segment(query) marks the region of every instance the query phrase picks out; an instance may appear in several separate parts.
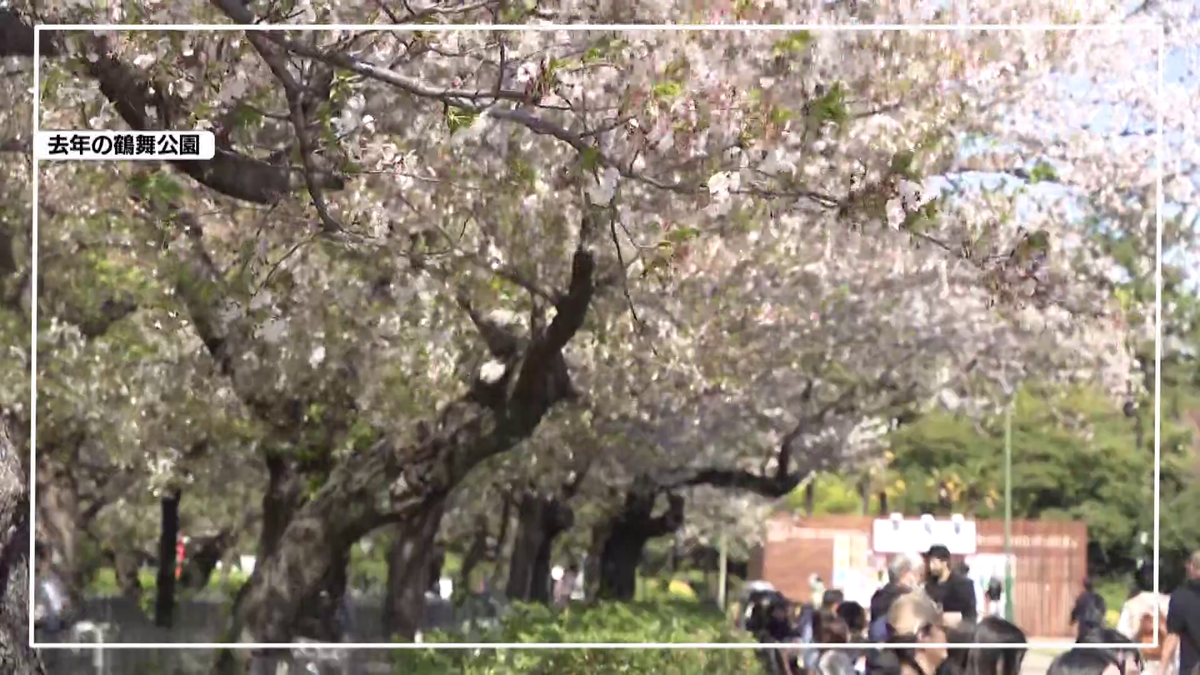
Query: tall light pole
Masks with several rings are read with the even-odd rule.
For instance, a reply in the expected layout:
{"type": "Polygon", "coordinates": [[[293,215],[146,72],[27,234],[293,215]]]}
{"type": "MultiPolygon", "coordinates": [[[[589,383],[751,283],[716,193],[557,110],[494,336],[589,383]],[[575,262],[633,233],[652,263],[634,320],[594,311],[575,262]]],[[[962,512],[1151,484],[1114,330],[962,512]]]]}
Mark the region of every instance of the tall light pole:
{"type": "Polygon", "coordinates": [[[1012,419],[1016,396],[1015,390],[1013,397],[1006,409],[1005,426],[1005,466],[1004,470],[1005,494],[1004,539],[1005,567],[1005,618],[1010,622],[1014,620],[1013,585],[1013,575],[1011,551],[1012,503],[1012,483],[1011,479],[1012,465],[1012,419]]]}

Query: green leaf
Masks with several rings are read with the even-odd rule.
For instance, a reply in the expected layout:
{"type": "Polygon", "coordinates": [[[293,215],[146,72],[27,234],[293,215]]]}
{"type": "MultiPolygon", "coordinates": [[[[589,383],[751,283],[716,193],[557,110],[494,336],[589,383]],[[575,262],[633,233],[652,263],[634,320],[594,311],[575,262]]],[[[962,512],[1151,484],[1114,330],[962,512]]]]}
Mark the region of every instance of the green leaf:
{"type": "Polygon", "coordinates": [[[823,96],[813,101],[811,111],[817,126],[826,122],[832,122],[839,126],[845,123],[849,117],[845,102],[845,90],[840,82],[834,84],[832,88],[823,96]]]}
{"type": "Polygon", "coordinates": [[[1056,172],[1051,164],[1043,160],[1039,160],[1030,172],[1029,182],[1034,184],[1045,181],[1057,181],[1058,177],[1056,172]]]}
{"type": "Polygon", "coordinates": [[[890,165],[890,172],[897,175],[907,178],[915,178],[915,173],[914,169],[915,155],[912,151],[900,150],[892,158],[890,165]]]}
{"type": "Polygon", "coordinates": [[[452,134],[461,129],[471,126],[478,117],[478,113],[455,106],[447,106],[445,112],[446,121],[450,131],[452,134]]]}
{"type": "Polygon", "coordinates": [[[779,126],[796,117],[796,113],[794,111],[780,107],[772,107],[769,112],[768,118],[772,124],[779,126]]]}
{"type": "Polygon", "coordinates": [[[158,204],[166,204],[180,199],[183,194],[183,189],[180,183],[171,176],[162,172],[139,173],[130,179],[131,188],[138,197],[149,200],[158,204]]]}
{"type": "Polygon", "coordinates": [[[579,155],[580,166],[584,171],[591,172],[598,170],[602,165],[601,155],[598,149],[589,147],[581,151],[579,155]]]}
{"type": "Polygon", "coordinates": [[[670,78],[675,79],[681,77],[687,69],[689,64],[686,58],[682,57],[674,60],[667,65],[664,70],[664,75],[670,78]]]}
{"type": "Polygon", "coordinates": [[[804,30],[790,33],[784,38],[775,43],[773,47],[773,53],[777,57],[802,54],[809,46],[813,41],[813,36],[811,32],[804,30]]]}
{"type": "Polygon", "coordinates": [[[686,227],[673,230],[667,233],[666,240],[673,244],[680,244],[698,237],[702,233],[699,229],[692,227],[686,227]]]}
{"type": "Polygon", "coordinates": [[[263,119],[263,115],[258,109],[246,106],[238,106],[232,117],[235,128],[244,128],[254,126],[260,124],[263,119]]]}
{"type": "Polygon", "coordinates": [[[680,82],[673,80],[656,85],[653,89],[653,97],[659,100],[668,100],[679,97],[683,93],[683,88],[680,82]]]}

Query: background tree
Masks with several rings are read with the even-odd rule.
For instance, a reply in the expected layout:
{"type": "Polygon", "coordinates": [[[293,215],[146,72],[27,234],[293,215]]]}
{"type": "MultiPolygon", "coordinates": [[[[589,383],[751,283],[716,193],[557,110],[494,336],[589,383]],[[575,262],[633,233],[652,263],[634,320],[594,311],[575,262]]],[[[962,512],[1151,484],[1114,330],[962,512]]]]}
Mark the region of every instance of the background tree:
{"type": "MultiPolygon", "coordinates": [[[[965,133],[995,133],[1013,106],[1034,106],[1053,68],[1098,48],[1124,68],[1113,45],[1061,33],[1033,40],[1016,34],[527,33],[170,35],[48,35],[44,127],[214,128],[222,144],[217,159],[154,171],[110,165],[59,165],[44,172],[48,222],[70,248],[103,232],[108,256],[156,282],[127,324],[137,345],[164,341],[196,360],[158,372],[164,378],[208,368],[212,384],[196,393],[221,397],[254,421],[244,460],[265,468],[258,566],[235,611],[233,639],[275,640],[335,634],[325,618],[343,591],[352,546],[385,526],[396,543],[390,596],[399,610],[428,586],[429,555],[455,494],[478,472],[525,453],[530,465],[508,467],[532,505],[571,483],[572,455],[554,443],[563,402],[629,429],[598,433],[597,453],[628,452],[630,463],[597,462],[587,475],[608,484],[584,521],[610,525],[594,545],[631,540],[609,559],[635,560],[638,522],[676,529],[686,489],[751,486],[779,498],[831,458],[879,457],[880,437],[901,405],[949,390],[985,415],[999,404],[994,388],[1044,364],[1021,355],[1046,352],[1054,371],[1073,364],[1109,392],[1129,394],[1125,312],[1096,313],[1111,300],[1079,269],[1104,270],[1109,254],[1060,235],[1070,231],[1053,217],[1005,219],[1012,202],[997,195],[944,197],[928,178],[953,172],[965,133]],[[896,362],[857,358],[853,330],[883,331],[896,362]],[[885,289],[896,302],[915,302],[915,320],[862,299],[885,289]],[[765,293],[771,307],[706,316],[706,303],[749,308],[765,293]],[[548,479],[529,488],[532,460],[549,457],[548,479]],[[705,286],[700,263],[739,288],[705,286]],[[112,204],[126,213],[114,222],[93,219],[112,204]],[[848,295],[823,280],[826,273],[851,282],[848,295]],[[962,339],[970,355],[936,352],[962,339]],[[1057,356],[1098,355],[1084,365],[1057,356]],[[745,318],[747,341],[731,342],[745,318]]],[[[1079,184],[1115,205],[1108,168],[1094,143],[1065,143],[1057,150],[1079,161],[1079,184]]],[[[1094,20],[1111,15],[1098,4],[1071,18],[1039,2],[980,9],[979,16],[1094,20]]],[[[217,3],[194,14],[245,23],[261,18],[239,3],[217,3]]],[[[883,4],[826,18],[895,21],[904,9],[883,4]]],[[[797,18],[812,8],[766,9],[738,4],[739,19],[797,18]]],[[[88,323],[47,298],[45,310],[80,329],[88,323]]],[[[145,438],[127,408],[117,438],[145,438]]],[[[138,18],[194,17],[193,9],[157,8],[138,18]]],[[[336,16],[382,19],[375,10],[338,6],[336,16]]],[[[575,7],[534,8],[530,15],[572,18],[575,7]]],[[[87,20],[87,6],[55,11],[55,20],[87,20]]],[[[399,633],[410,633],[417,617],[399,612],[399,633]]],[[[1147,158],[1145,143],[1125,154],[1133,163],[1147,158]]],[[[174,435],[183,421],[167,419],[161,428],[174,435]]]]}

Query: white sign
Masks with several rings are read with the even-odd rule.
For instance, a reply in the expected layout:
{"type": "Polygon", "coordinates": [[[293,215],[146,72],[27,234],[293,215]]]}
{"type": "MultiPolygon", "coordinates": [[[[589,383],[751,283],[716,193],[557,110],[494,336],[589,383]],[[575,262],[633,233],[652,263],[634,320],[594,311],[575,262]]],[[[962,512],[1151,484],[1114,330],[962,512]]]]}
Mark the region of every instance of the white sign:
{"type": "Polygon", "coordinates": [[[876,553],[895,554],[914,554],[927,552],[931,546],[938,545],[946,546],[954,555],[971,555],[977,551],[977,531],[974,521],[926,520],[909,519],[902,520],[876,519],[873,524],[872,548],[876,553]]]}
{"type": "Polygon", "coordinates": [[[34,156],[36,160],[80,160],[139,161],[210,160],[216,155],[215,136],[211,131],[38,131],[35,137],[34,156]]]}

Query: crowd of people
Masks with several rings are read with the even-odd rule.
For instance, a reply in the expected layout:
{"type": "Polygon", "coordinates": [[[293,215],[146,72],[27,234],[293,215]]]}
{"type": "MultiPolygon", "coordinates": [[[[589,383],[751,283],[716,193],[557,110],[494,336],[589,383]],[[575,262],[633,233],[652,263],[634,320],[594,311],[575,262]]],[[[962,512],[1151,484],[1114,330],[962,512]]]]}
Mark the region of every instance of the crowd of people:
{"type": "MultiPolygon", "coordinates": [[[[898,555],[888,565],[888,582],[872,596],[869,607],[847,600],[837,588],[823,591],[813,604],[795,604],[776,591],[759,591],[749,600],[744,624],[763,644],[784,645],[759,652],[773,675],[1020,675],[1029,641],[1022,629],[1002,616],[997,589],[990,583],[980,612],[973,582],[952,564],[949,549],[936,545],[921,557],[898,555]]],[[[1051,663],[1046,675],[1200,675],[1200,550],[1188,562],[1188,580],[1169,598],[1158,600],[1143,579],[1123,607],[1115,627],[1108,626],[1104,601],[1087,580],[1070,616],[1080,646],[1062,654],[1051,663]],[[1156,634],[1154,611],[1163,608],[1156,634]]]]}

